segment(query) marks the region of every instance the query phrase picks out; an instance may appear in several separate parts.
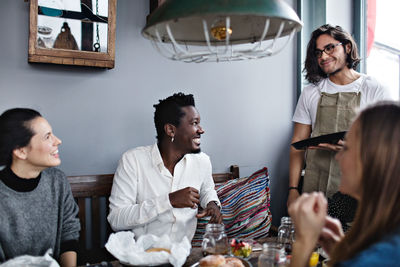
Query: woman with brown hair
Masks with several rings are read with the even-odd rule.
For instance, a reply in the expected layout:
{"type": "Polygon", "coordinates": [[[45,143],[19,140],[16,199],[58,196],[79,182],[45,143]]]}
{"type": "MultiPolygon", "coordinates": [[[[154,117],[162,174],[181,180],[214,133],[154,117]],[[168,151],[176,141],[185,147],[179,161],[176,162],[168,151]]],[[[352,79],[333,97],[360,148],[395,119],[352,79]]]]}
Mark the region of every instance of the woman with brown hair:
{"type": "Polygon", "coordinates": [[[293,247],[291,266],[306,266],[309,258],[318,241],[330,256],[330,266],[398,266],[400,261],[400,214],[399,210],[400,196],[400,107],[399,103],[385,102],[363,111],[352,125],[346,137],[344,148],[337,154],[336,158],[339,162],[342,174],[340,187],[340,191],[357,199],[359,203],[355,220],[349,232],[344,236],[339,221],[327,216],[327,202],[322,193],[304,194],[289,207],[289,213],[294,221],[296,229],[296,241],[293,247]]]}
{"type": "Polygon", "coordinates": [[[77,217],[78,207],[73,198],[70,186],[64,173],[56,168],[61,163],[58,150],[61,140],[55,136],[49,123],[35,110],[23,108],[15,108],[6,111],[0,115],[0,166],[5,166],[0,171],[0,263],[21,255],[43,256],[47,250],[52,249],[52,256],[59,261],[61,267],[69,267],[76,266],[80,223],[77,217]]]}

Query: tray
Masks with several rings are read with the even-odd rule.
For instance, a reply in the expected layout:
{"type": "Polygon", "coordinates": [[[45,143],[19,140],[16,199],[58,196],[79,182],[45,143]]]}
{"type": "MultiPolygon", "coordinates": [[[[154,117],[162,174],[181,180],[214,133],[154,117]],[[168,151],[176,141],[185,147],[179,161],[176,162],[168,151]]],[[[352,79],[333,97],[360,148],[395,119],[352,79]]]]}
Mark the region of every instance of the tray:
{"type": "Polygon", "coordinates": [[[303,150],[307,148],[309,146],[316,146],[321,143],[325,143],[336,144],[339,140],[343,140],[345,135],[347,131],[340,131],[342,132],[338,132],[319,136],[302,140],[294,143],[292,143],[292,146],[299,150],[303,150]]]}

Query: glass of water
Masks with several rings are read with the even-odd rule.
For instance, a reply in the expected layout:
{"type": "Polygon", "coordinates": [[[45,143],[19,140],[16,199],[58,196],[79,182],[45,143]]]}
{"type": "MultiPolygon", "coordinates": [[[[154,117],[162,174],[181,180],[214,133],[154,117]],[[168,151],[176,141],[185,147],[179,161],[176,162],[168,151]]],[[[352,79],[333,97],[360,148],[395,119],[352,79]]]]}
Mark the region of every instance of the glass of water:
{"type": "Polygon", "coordinates": [[[261,267],[282,267],[286,266],[286,255],[284,247],[281,244],[277,243],[264,243],[263,245],[263,249],[262,253],[259,257],[258,262],[258,266],[261,267]]]}

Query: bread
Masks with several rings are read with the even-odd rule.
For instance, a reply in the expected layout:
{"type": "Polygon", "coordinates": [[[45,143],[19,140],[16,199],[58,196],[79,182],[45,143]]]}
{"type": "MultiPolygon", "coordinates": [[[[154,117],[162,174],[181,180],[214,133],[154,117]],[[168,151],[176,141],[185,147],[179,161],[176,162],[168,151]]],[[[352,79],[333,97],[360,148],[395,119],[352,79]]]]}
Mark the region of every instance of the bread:
{"type": "Polygon", "coordinates": [[[208,255],[200,260],[199,262],[199,266],[202,267],[219,267],[225,264],[225,258],[221,255],[208,255]]]}
{"type": "Polygon", "coordinates": [[[164,251],[170,254],[172,252],[168,249],[162,248],[149,248],[151,249],[147,249],[146,252],[159,252],[164,251]]]}
{"type": "Polygon", "coordinates": [[[226,266],[235,267],[245,267],[241,260],[237,258],[231,257],[229,257],[225,259],[226,261],[226,266]]]}

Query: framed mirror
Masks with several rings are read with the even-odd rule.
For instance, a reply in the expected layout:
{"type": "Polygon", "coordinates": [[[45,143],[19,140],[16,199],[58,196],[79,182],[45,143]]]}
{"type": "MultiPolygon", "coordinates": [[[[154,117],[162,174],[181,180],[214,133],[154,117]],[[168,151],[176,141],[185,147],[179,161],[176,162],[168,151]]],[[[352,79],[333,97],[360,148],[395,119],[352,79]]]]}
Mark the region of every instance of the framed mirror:
{"type": "Polygon", "coordinates": [[[107,68],[113,68],[115,59],[116,0],[30,0],[30,26],[29,41],[28,62],[34,62],[98,67],[107,68]]]}

